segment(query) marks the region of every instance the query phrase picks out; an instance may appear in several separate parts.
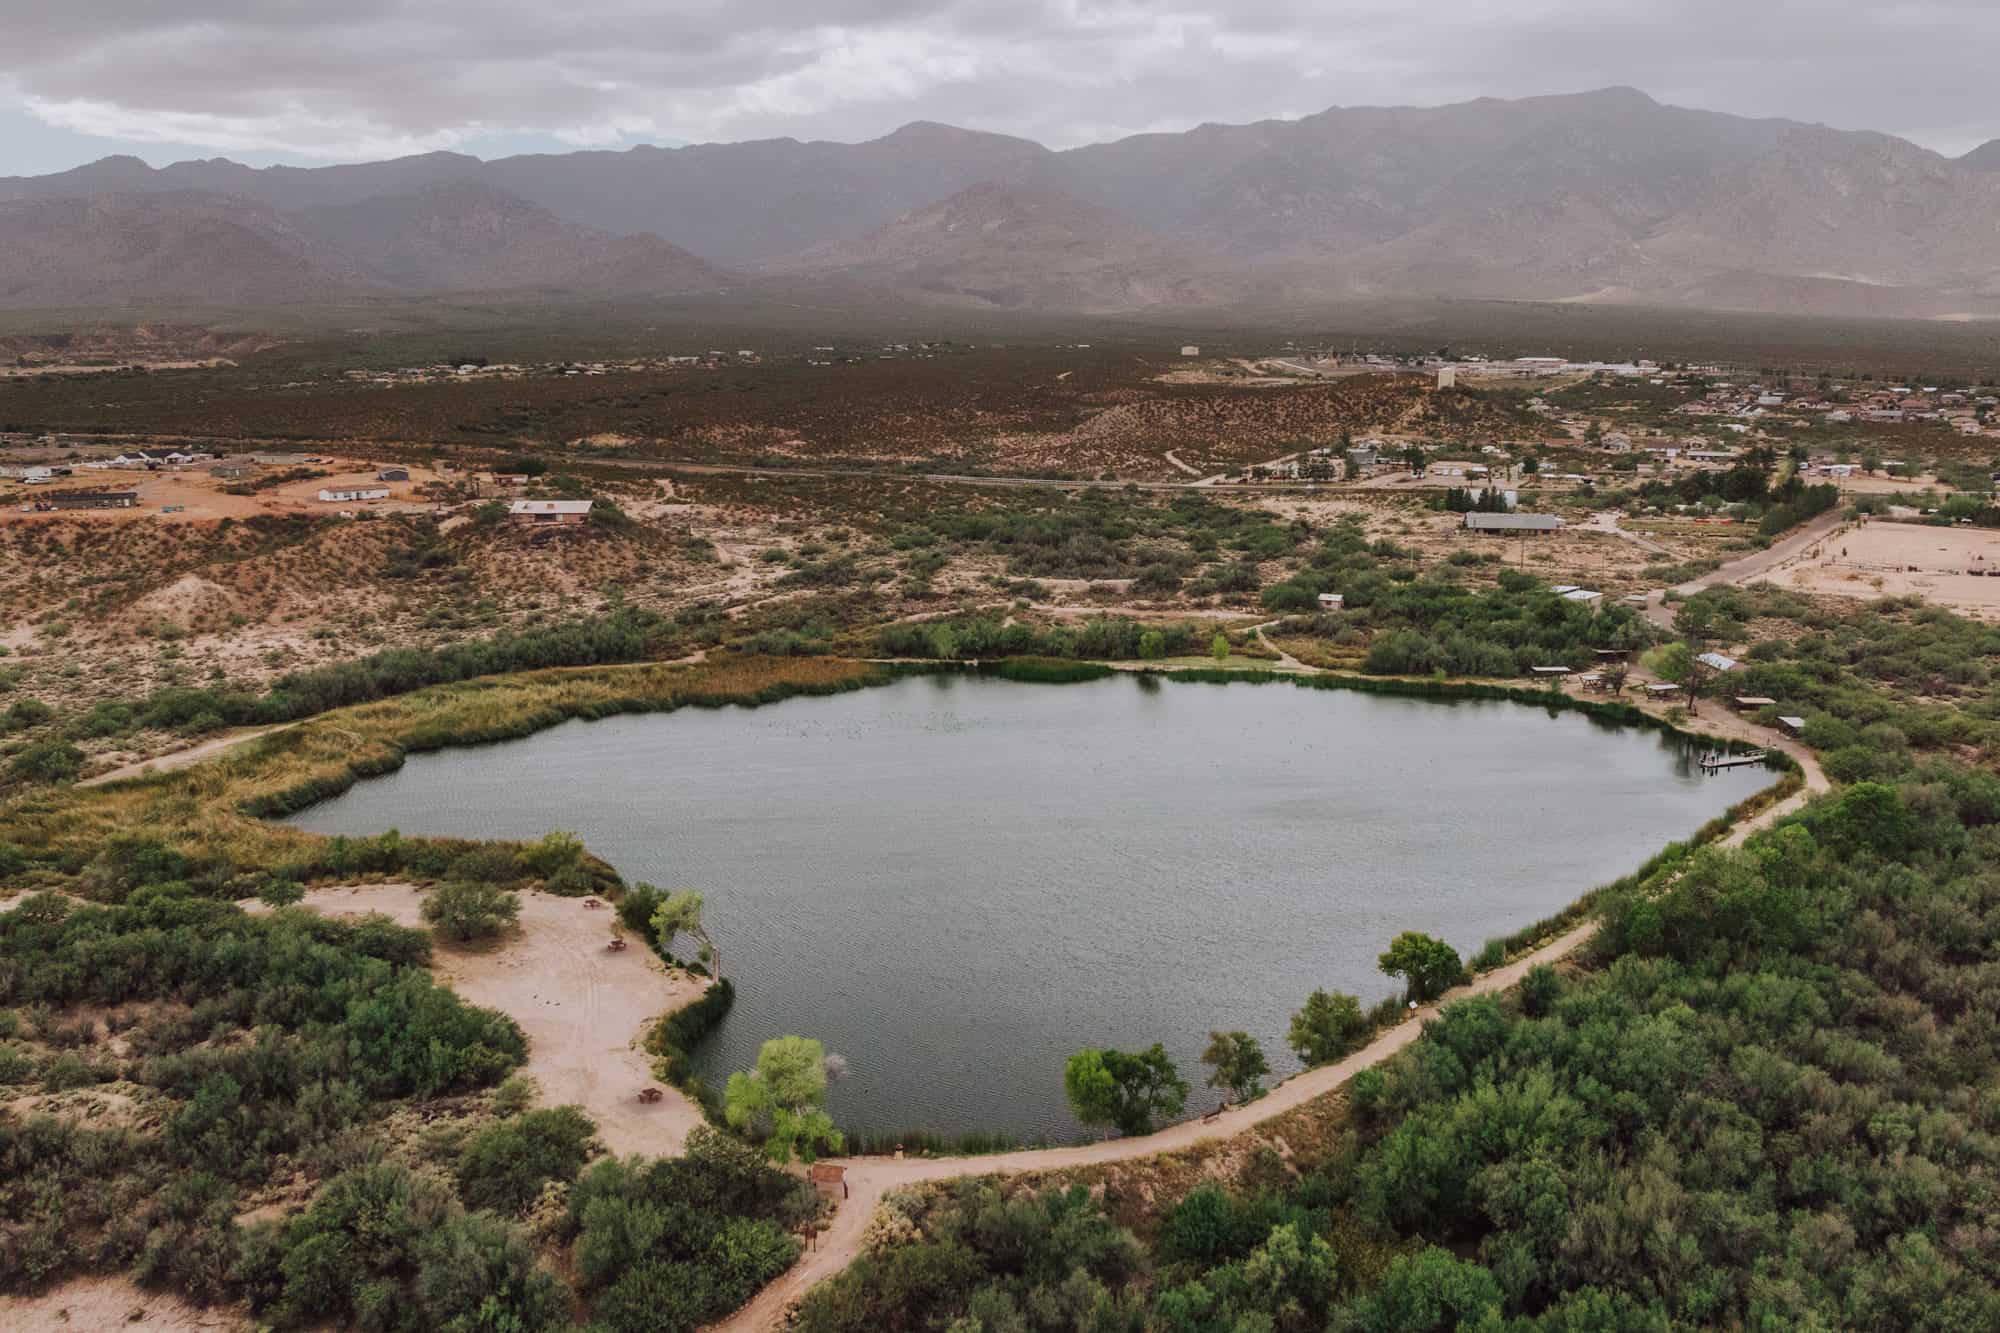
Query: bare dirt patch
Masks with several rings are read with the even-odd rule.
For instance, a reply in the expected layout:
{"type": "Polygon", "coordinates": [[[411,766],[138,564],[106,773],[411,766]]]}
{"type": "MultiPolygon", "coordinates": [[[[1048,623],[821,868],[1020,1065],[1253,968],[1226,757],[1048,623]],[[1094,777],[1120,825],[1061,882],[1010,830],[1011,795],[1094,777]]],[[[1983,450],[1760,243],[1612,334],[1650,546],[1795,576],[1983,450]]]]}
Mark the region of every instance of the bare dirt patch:
{"type": "Polygon", "coordinates": [[[198,1307],[170,1294],[145,1291],[123,1277],[91,1277],[72,1280],[35,1296],[0,1295],[0,1327],[15,1330],[64,1330],[68,1333],[111,1333],[115,1330],[151,1330],[157,1333],[186,1333],[193,1330],[248,1330],[253,1322],[234,1310],[198,1307]]]}
{"type": "Polygon", "coordinates": [[[1890,596],[1917,595],[1932,603],[1980,619],[2000,618],[2000,532],[1874,521],[1829,537],[1766,575],[1773,583],[1799,591],[1872,599],[1890,596]]]}
{"type": "MultiPolygon", "coordinates": [[[[641,1089],[657,1085],[642,1041],[656,1019],[701,997],[706,982],[670,971],[640,941],[615,954],[606,948],[615,914],[608,906],[590,910],[584,900],[523,893],[518,931],[489,949],[455,949],[440,941],[434,956],[433,974],[467,1002],[505,1012],[520,1025],[529,1042],[529,1059],[522,1072],[536,1081],[543,1105],[578,1104],[597,1123],[599,1140],[613,1153],[678,1154],[689,1132],[704,1121],[700,1110],[671,1087],[660,1102],[646,1106],[636,1099],[641,1089]]],[[[421,926],[422,891],[410,883],[321,889],[306,895],[304,907],[340,918],[382,913],[402,925],[421,926]]],[[[265,911],[261,904],[245,903],[246,911],[265,911]]]]}

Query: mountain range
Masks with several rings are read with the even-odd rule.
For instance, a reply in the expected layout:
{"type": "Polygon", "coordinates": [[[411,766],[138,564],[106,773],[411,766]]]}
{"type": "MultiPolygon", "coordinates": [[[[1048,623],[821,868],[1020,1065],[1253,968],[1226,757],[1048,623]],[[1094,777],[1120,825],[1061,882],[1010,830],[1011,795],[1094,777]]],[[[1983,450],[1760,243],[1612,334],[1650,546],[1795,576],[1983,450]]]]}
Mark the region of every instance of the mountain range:
{"type": "Polygon", "coordinates": [[[920,122],[868,143],[772,141],[521,156],[486,162],[449,152],[328,168],[250,168],[221,159],[154,167],[120,156],[54,175],[0,179],[0,306],[103,304],[253,305],[388,296],[530,293],[620,298],[833,284],[852,297],[1022,310],[1118,311],[1293,307],[1390,294],[1940,317],[2000,315],[2000,140],[1953,160],[1892,136],[1670,107],[1628,88],[1427,108],[1337,108],[1297,120],[1215,125],[1056,152],[1020,139],[920,122]]]}

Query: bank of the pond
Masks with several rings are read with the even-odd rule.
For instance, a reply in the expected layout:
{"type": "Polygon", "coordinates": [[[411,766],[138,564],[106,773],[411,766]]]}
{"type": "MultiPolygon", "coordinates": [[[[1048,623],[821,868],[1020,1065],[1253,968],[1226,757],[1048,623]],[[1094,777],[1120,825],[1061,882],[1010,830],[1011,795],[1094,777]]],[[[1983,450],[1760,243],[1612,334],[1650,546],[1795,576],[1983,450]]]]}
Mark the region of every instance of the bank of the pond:
{"type": "Polygon", "coordinates": [[[1252,1030],[1285,1071],[1284,1019],[1315,985],[1380,995],[1373,955],[1400,929],[1430,929],[1472,953],[1494,936],[1514,946],[1574,918],[1579,890],[1617,878],[1638,849],[1686,837],[1769,775],[1699,776],[1692,744],[1644,720],[1524,690],[1323,689],[1326,706],[1303,708],[1265,690],[1192,689],[1196,684],[1326,680],[1271,672],[1179,672],[1173,680],[1108,671],[1052,692],[1018,689],[1019,665],[1001,669],[887,667],[885,688],[754,711],[603,720],[484,750],[412,755],[402,771],[307,812],[298,823],[316,830],[516,838],[569,826],[626,875],[709,892],[710,920],[739,989],[736,1008],[689,1062],[709,1080],[750,1063],[762,1038],[793,1030],[821,1037],[851,1065],[833,1103],[842,1121],[872,1132],[997,1130],[1024,1139],[1072,1137],[1060,1090],[1061,1059],[1077,1045],[1167,1043],[1189,1075],[1209,1027],[1252,1030]]]}

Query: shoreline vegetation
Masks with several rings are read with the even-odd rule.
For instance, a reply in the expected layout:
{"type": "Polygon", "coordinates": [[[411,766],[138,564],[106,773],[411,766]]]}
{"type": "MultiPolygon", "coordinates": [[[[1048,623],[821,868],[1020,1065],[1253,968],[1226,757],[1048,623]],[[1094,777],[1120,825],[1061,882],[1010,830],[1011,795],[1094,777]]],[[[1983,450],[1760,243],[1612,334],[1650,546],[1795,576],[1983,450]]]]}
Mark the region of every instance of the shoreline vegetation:
{"type": "MultiPolygon", "coordinates": [[[[523,738],[568,721],[692,707],[747,707],[883,684],[912,675],[959,674],[1041,684],[1082,683],[1131,673],[1103,662],[1024,657],[988,662],[868,662],[845,658],[740,656],[700,662],[558,667],[428,685],[317,714],[195,766],[87,788],[39,788],[0,807],[0,842],[26,885],[50,887],[78,876],[92,891],[116,895],[159,880],[162,863],[208,896],[245,899],[273,884],[306,884],[400,876],[434,880],[460,874],[469,857],[491,878],[513,886],[537,883],[547,892],[620,896],[625,886],[617,871],[574,843],[487,843],[455,838],[323,837],[271,823],[400,767],[408,755],[523,738]],[[146,829],[177,832],[147,839],[146,829]]],[[[1649,728],[1726,751],[1748,749],[1746,743],[1681,727],[1633,706],[1489,681],[1287,672],[1255,667],[1163,666],[1141,672],[1178,683],[1281,685],[1444,701],[1500,701],[1577,712],[1617,725],[1649,728]]],[[[1468,961],[1467,975],[1493,970],[1557,937],[1589,915],[1601,898],[1645,877],[1676,850],[1699,847],[1803,786],[1795,761],[1773,750],[1777,781],[1644,862],[1633,874],[1586,892],[1559,912],[1488,943],[1468,961]]],[[[663,1015],[647,1041],[662,1077],[719,1122],[720,1100],[690,1069],[689,1055],[729,1010],[734,988],[725,980],[690,1007],[663,1015]]],[[[992,1131],[947,1135],[915,1129],[854,1135],[854,1155],[901,1150],[925,1154],[992,1153],[1025,1146],[992,1131]]],[[[1403,1020],[1402,1001],[1393,995],[1368,1012],[1370,1035],[1403,1020]]]]}
{"type": "MultiPolygon", "coordinates": [[[[520,738],[570,720],[697,707],[749,706],[858,689],[916,674],[963,673],[1045,683],[1102,679],[1117,671],[1104,663],[1011,661],[994,666],[734,655],[696,662],[565,667],[442,683],[315,715],[191,766],[90,787],[41,787],[0,803],[0,882],[28,890],[30,902],[87,899],[72,910],[18,910],[54,954],[109,927],[134,951],[163,926],[204,932],[186,947],[225,957],[242,898],[291,901],[304,884],[402,877],[430,883],[477,883],[635,901],[642,895],[568,833],[526,843],[402,837],[320,837],[269,822],[401,765],[408,754],[520,738]]],[[[476,1131],[455,1161],[465,1205],[437,1196],[403,1163],[349,1166],[359,1148],[318,1156],[325,1185],[307,1211],[282,1224],[236,1227],[233,1185],[176,1208],[164,1231],[187,1257],[100,1243],[86,1266],[123,1265],[211,1300],[242,1299],[280,1325],[357,1317],[386,1290],[403,1289],[439,1319],[468,1300],[524,1312],[535,1327],[559,1307],[559,1284],[534,1261],[523,1212],[487,1207],[474,1174],[488,1155],[522,1156],[504,1191],[513,1202],[534,1199],[543,1182],[572,1181],[570,1209],[548,1235],[573,1250],[582,1292],[607,1328],[653,1327],[670,1289],[678,1315],[663,1327],[689,1328],[735,1311],[798,1262],[799,1244],[786,1231],[809,1225],[806,1199],[739,1137],[718,1126],[719,1098],[689,1070],[689,1053],[728,1011],[734,986],[722,979],[690,1004],[660,1016],[645,1035],[657,1076],[679,1088],[709,1121],[681,1159],[603,1159],[583,1170],[588,1120],[575,1107],[532,1109],[502,1081],[518,1053],[452,1076],[476,1131]],[[610,1213],[665,1206],[681,1175],[732,1180],[726,1202],[700,1219],[697,1232],[755,1238],[711,1281],[698,1234],[669,1260],[632,1254],[626,1267],[601,1261],[616,1237],[610,1213]],[[335,1273],[311,1267],[362,1223],[356,1210],[382,1209],[405,1225],[440,1209],[452,1218],[449,1244],[347,1262],[335,1273]],[[483,1245],[494,1257],[446,1291],[453,1255],[483,1245]]],[[[1500,700],[1579,710],[1611,721],[1688,734],[1637,709],[1481,682],[1385,679],[1198,667],[1157,673],[1178,683],[1278,683],[1440,699],[1500,700]]],[[[116,1234],[118,1209],[177,1169],[120,1136],[117,1174],[100,1189],[72,1163],[96,1149],[78,1140],[37,1162],[0,1127],[0,1152],[41,1189],[82,1190],[93,1200],[85,1214],[53,1213],[37,1221],[53,1237],[75,1221],[116,1234]]],[[[1492,945],[1474,960],[1483,973],[1572,927],[1607,894],[1615,898],[1799,784],[1795,771],[1625,877],[1492,945]]],[[[851,1152],[896,1151],[945,1167],[944,1153],[977,1161],[1020,1147],[999,1134],[935,1135],[857,1138],[851,1152]]],[[[207,1080],[184,1074],[175,1088],[194,1099],[171,1123],[214,1114],[254,1077],[250,1065],[196,1059],[207,1080]]],[[[144,1003],[174,995],[172,980],[130,973],[121,998],[144,1003]]],[[[512,1019],[455,1004],[446,990],[424,1002],[519,1037],[512,1019]]],[[[1409,1019],[1398,999],[1376,1006],[1354,1048],[1409,1019]]],[[[327,924],[323,947],[373,949],[371,927],[327,924]]],[[[418,932],[394,931],[414,996],[424,980],[418,932]]],[[[262,1091],[242,1093],[246,1125],[275,1119],[279,1112],[262,1091]]],[[[280,913],[258,925],[282,949],[303,913],[280,913]]],[[[305,1146],[331,1130],[287,1122],[284,1131],[305,1146]]],[[[314,1041],[336,1032],[337,1009],[326,1009],[310,1031],[314,1041]]],[[[62,1122],[37,1116],[24,1125],[28,1135],[56,1133],[62,1122]]],[[[34,1282],[78,1270],[49,1260],[34,1282]]],[[[231,1148],[246,1169],[262,1149],[231,1148]]],[[[297,1095],[295,1070],[272,1095],[297,1095]]]]}

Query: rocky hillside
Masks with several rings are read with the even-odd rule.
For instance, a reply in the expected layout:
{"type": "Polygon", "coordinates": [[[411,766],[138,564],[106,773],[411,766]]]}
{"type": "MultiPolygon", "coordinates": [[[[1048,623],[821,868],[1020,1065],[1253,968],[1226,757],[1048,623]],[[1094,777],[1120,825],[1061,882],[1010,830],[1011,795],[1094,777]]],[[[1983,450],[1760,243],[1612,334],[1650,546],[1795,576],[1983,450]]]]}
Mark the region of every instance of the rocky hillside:
{"type": "Polygon", "coordinates": [[[867,144],[774,141],[516,157],[488,163],[451,153],[311,170],[189,161],[157,170],[120,157],[54,176],[0,180],[0,303],[147,299],[293,300],[328,290],[452,291],[514,289],[650,294],[703,289],[729,280],[721,270],[767,274],[765,283],[852,278],[857,289],[1020,308],[1087,310],[1186,308],[1408,294],[1927,315],[2000,314],[2000,146],[1952,160],[1890,136],[1667,107],[1630,88],[1429,108],[1337,108],[1301,119],[1146,135],[1059,153],[1019,139],[920,122],[867,144]]]}

